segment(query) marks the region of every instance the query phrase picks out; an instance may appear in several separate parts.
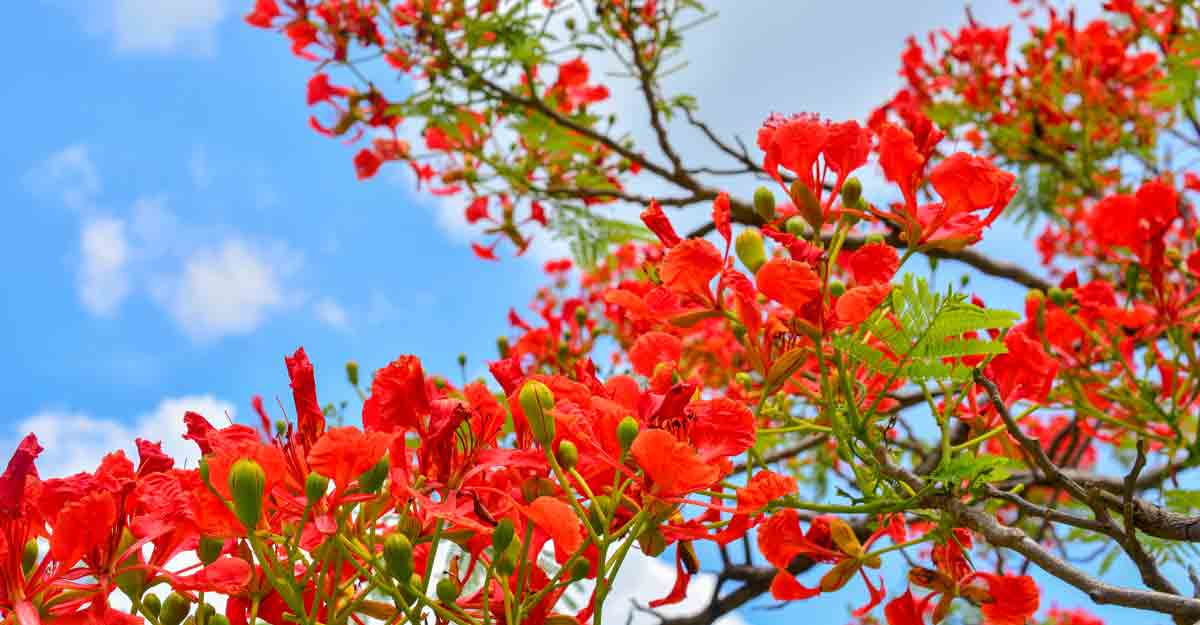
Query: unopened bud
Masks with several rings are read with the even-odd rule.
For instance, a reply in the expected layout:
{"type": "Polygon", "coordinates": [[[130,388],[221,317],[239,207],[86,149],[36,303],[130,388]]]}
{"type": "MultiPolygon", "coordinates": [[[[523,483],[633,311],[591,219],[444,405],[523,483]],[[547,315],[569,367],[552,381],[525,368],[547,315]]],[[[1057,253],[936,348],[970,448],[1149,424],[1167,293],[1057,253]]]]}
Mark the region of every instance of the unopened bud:
{"type": "Polygon", "coordinates": [[[305,492],[306,500],[309,505],[315,505],[327,493],[330,480],[326,477],[315,472],[311,472],[307,477],[305,483],[305,492]]]}
{"type": "Polygon", "coordinates": [[[179,625],[188,614],[190,610],[190,602],[182,595],[176,592],[171,592],[162,603],[162,605],[159,616],[159,623],[162,625],[179,625]]]}
{"type": "Polygon", "coordinates": [[[209,616],[207,621],[207,625],[230,625],[230,621],[224,614],[214,613],[209,616]]]}
{"type": "Polygon", "coordinates": [[[1066,291],[1058,287],[1052,287],[1048,293],[1049,299],[1055,304],[1059,306],[1066,306],[1071,300],[1071,295],[1066,291]]]}
{"type": "Polygon", "coordinates": [[[622,452],[628,451],[639,433],[639,425],[636,419],[631,416],[627,416],[619,422],[617,428],[617,438],[621,448],[622,452]]]}
{"type": "Polygon", "coordinates": [[[575,308],[574,315],[575,320],[577,325],[582,326],[587,322],[588,311],[582,306],[578,306],[580,307],[575,308]]]}
{"type": "Polygon", "coordinates": [[[842,204],[847,207],[857,207],[858,203],[861,198],[862,190],[862,183],[855,177],[850,177],[844,182],[841,192],[842,204]]]}
{"type": "Polygon", "coordinates": [[[280,419],[275,421],[274,425],[277,436],[282,437],[286,436],[289,428],[289,424],[284,420],[280,419]]]}
{"type": "Polygon", "coordinates": [[[760,232],[754,228],[745,228],[737,237],[735,241],[735,251],[738,258],[752,273],[756,273],[761,266],[766,262],[766,253],[763,239],[760,232]]]}
{"type": "Polygon", "coordinates": [[[801,216],[815,232],[820,232],[824,219],[823,210],[814,192],[803,182],[796,180],[792,185],[790,189],[792,199],[801,216]]]}
{"type": "Polygon", "coordinates": [[[579,457],[577,446],[572,442],[568,440],[564,440],[559,445],[556,455],[556,459],[559,465],[565,470],[570,471],[577,465],[579,457]]]}
{"type": "Polygon", "coordinates": [[[556,488],[554,483],[546,478],[536,476],[528,479],[522,483],[520,487],[523,499],[528,504],[543,496],[549,496],[553,494],[556,488]]]}
{"type": "Polygon", "coordinates": [[[244,458],[235,462],[229,472],[228,485],[232,496],[234,510],[238,518],[248,531],[252,531],[257,527],[262,515],[265,490],[265,474],[261,466],[253,460],[244,458]]]}
{"type": "Polygon", "coordinates": [[[345,365],[345,369],[348,382],[353,386],[358,386],[359,382],[359,368],[357,362],[353,360],[348,360],[345,365]]]}
{"type": "Polygon", "coordinates": [[[775,218],[776,202],[774,195],[766,186],[761,186],[756,189],[753,198],[754,207],[756,212],[764,221],[769,222],[775,218]]]}
{"type": "Polygon", "coordinates": [[[590,563],[586,559],[578,558],[572,563],[570,570],[570,574],[572,581],[578,581],[587,577],[591,569],[590,563]]]}
{"type": "Polygon", "coordinates": [[[838,280],[831,280],[829,283],[829,289],[830,295],[836,297],[840,296],[845,293],[846,289],[845,285],[842,281],[838,280]]]}
{"type": "Polygon", "coordinates": [[[398,581],[409,580],[414,572],[413,549],[412,544],[406,536],[399,532],[393,532],[384,540],[383,553],[389,575],[398,581]]]}
{"type": "Polygon", "coordinates": [[[514,535],[514,525],[511,519],[503,518],[493,530],[492,539],[493,548],[496,554],[504,552],[512,542],[514,535]]]}
{"type": "Polygon", "coordinates": [[[507,358],[510,353],[510,344],[506,336],[501,336],[496,339],[498,353],[501,358],[507,358]]]}
{"type": "Polygon", "coordinates": [[[436,587],[436,593],[439,600],[446,604],[454,603],[457,599],[461,591],[461,588],[457,581],[451,577],[447,576],[442,578],[438,583],[436,587]]]}
{"type": "Polygon", "coordinates": [[[525,383],[519,392],[518,397],[521,408],[527,420],[534,439],[544,447],[548,447],[555,437],[555,421],[551,412],[555,404],[554,396],[548,387],[540,381],[532,380],[525,383]]]}
{"type": "Polygon", "coordinates": [[[22,556],[22,570],[27,575],[31,573],[37,563],[39,554],[39,546],[36,539],[31,539],[24,544],[22,556]]]}
{"type": "Polygon", "coordinates": [[[200,560],[206,566],[213,563],[220,555],[224,547],[224,540],[208,536],[200,536],[199,543],[197,549],[197,553],[200,560]]]}
{"type": "Polygon", "coordinates": [[[367,493],[373,493],[379,490],[387,476],[389,467],[389,463],[387,458],[383,458],[372,467],[359,476],[358,481],[360,490],[367,493]]]}
{"type": "Polygon", "coordinates": [[[153,593],[148,593],[141,598],[141,603],[142,609],[148,613],[153,617],[157,618],[160,614],[162,605],[161,601],[157,595],[153,593]]]}
{"type": "Polygon", "coordinates": [[[502,576],[510,576],[516,571],[516,559],[511,553],[505,552],[496,559],[494,567],[497,573],[502,576]]]}
{"type": "Polygon", "coordinates": [[[467,362],[467,357],[465,353],[460,353],[457,358],[457,362],[460,368],[465,367],[467,362]]]}
{"type": "Polygon", "coordinates": [[[785,223],[785,230],[790,234],[797,237],[805,237],[808,233],[808,228],[803,218],[799,216],[791,216],[785,223]]]}

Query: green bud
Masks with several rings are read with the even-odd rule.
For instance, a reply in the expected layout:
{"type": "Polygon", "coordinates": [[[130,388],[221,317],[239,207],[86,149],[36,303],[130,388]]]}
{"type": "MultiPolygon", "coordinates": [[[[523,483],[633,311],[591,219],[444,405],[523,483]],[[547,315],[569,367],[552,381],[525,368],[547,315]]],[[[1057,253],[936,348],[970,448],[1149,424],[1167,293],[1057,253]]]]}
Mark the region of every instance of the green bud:
{"type": "Polygon", "coordinates": [[[756,273],[761,266],[766,262],[766,253],[763,239],[760,232],[754,228],[746,228],[736,237],[734,246],[737,257],[752,273],[756,273]]]}
{"type": "Polygon", "coordinates": [[[197,549],[197,553],[200,560],[206,566],[213,563],[220,555],[224,547],[224,540],[208,536],[201,536],[197,549]]]}
{"type": "Polygon", "coordinates": [[[454,603],[457,599],[461,591],[460,586],[456,580],[448,576],[442,578],[436,586],[436,593],[439,600],[446,604],[454,603]]]}
{"type": "Polygon", "coordinates": [[[586,559],[578,558],[572,563],[570,570],[570,577],[572,581],[578,581],[587,577],[591,569],[590,563],[586,559]]]}
{"type": "Polygon", "coordinates": [[[617,438],[621,447],[622,452],[627,452],[631,447],[639,432],[639,425],[636,419],[631,416],[627,416],[620,421],[617,427],[617,438]]]}
{"type": "Polygon", "coordinates": [[[311,472],[306,478],[305,487],[306,502],[310,505],[314,505],[327,493],[330,480],[326,477],[315,472],[311,472]]]}
{"type": "Polygon", "coordinates": [[[736,382],[741,386],[748,389],[752,386],[753,382],[751,376],[747,373],[743,371],[738,371],[734,377],[736,382]]]}
{"type": "Polygon", "coordinates": [[[508,358],[510,351],[510,344],[506,336],[501,336],[496,339],[498,353],[501,358],[508,358]]]}
{"type": "Polygon", "coordinates": [[[152,616],[156,618],[160,615],[162,606],[161,601],[157,595],[153,593],[148,593],[141,598],[141,605],[143,610],[144,610],[152,616]]]}
{"type": "Polygon", "coordinates": [[[358,386],[359,382],[359,368],[357,362],[353,360],[348,360],[345,365],[345,369],[348,382],[353,386],[358,386]]]}
{"type": "Polygon", "coordinates": [[[493,530],[492,539],[492,543],[495,553],[499,554],[506,550],[511,543],[515,534],[513,521],[508,518],[503,518],[493,530]]]}
{"type": "Polygon", "coordinates": [[[191,607],[190,602],[182,595],[176,592],[171,592],[162,603],[162,605],[159,616],[159,621],[161,625],[179,625],[187,616],[191,607]]]}
{"type": "Polygon", "coordinates": [[[815,232],[819,232],[823,224],[823,210],[814,192],[801,181],[795,180],[790,189],[792,199],[801,216],[815,232]]]}
{"type": "Polygon", "coordinates": [[[534,476],[528,479],[522,483],[520,487],[523,499],[527,503],[531,503],[539,497],[552,495],[555,491],[556,487],[555,483],[546,478],[534,476]]]}
{"type": "Polygon", "coordinates": [[[845,293],[846,289],[845,285],[842,281],[838,280],[831,280],[829,283],[829,291],[831,295],[835,297],[840,296],[845,293]]]}
{"type": "Polygon", "coordinates": [[[215,607],[210,604],[205,603],[198,605],[196,616],[197,622],[203,625],[207,625],[211,617],[215,615],[216,613],[215,607]]]}
{"type": "Polygon", "coordinates": [[[277,436],[281,437],[285,437],[287,433],[289,428],[289,424],[285,420],[281,419],[275,421],[274,425],[277,436]]]}
{"type": "Polygon", "coordinates": [[[265,485],[265,474],[261,466],[252,459],[244,458],[235,462],[230,470],[228,484],[232,496],[234,510],[236,515],[248,531],[255,530],[262,516],[265,485]]]}
{"type": "Polygon", "coordinates": [[[587,510],[588,520],[594,529],[598,532],[602,533],[607,529],[605,521],[611,515],[613,508],[613,502],[612,498],[606,495],[599,495],[593,499],[587,510]]]}
{"type": "Polygon", "coordinates": [[[507,577],[513,574],[516,569],[516,559],[514,555],[506,551],[495,560],[494,567],[497,574],[507,577]]]}
{"type": "Polygon", "coordinates": [[[230,625],[230,622],[226,616],[218,613],[214,613],[208,617],[207,621],[207,625],[230,625]]]}
{"type": "Polygon", "coordinates": [[[572,442],[568,440],[564,440],[559,445],[556,455],[557,462],[563,469],[568,471],[574,468],[578,462],[578,450],[576,445],[572,442]]]}
{"type": "Polygon", "coordinates": [[[387,458],[383,458],[370,469],[364,472],[358,479],[360,490],[367,493],[374,493],[379,490],[387,476],[389,467],[389,463],[387,458]]]}
{"type": "Polygon", "coordinates": [[[389,574],[396,580],[409,580],[414,574],[413,548],[412,544],[406,536],[399,532],[394,532],[386,537],[383,548],[384,559],[389,574]]]}
{"type": "Polygon", "coordinates": [[[467,357],[465,353],[460,353],[457,358],[457,362],[460,368],[465,367],[467,362],[467,357]]]}
{"type": "Polygon", "coordinates": [[[574,314],[575,320],[577,325],[582,326],[586,323],[588,315],[588,311],[582,306],[578,306],[580,307],[575,308],[574,314]]]}
{"type": "Polygon", "coordinates": [[[27,575],[31,573],[38,562],[39,550],[39,546],[36,539],[31,539],[24,544],[22,556],[22,570],[27,575]]]}
{"type": "Polygon", "coordinates": [[[401,594],[404,599],[411,603],[416,600],[417,595],[421,594],[423,586],[423,578],[419,575],[414,573],[409,579],[407,584],[403,583],[399,583],[401,594]]]}
{"type": "Polygon", "coordinates": [[[809,230],[803,218],[799,216],[791,216],[785,223],[785,230],[790,234],[797,237],[806,237],[809,230]]]}
{"type": "Polygon", "coordinates": [[[555,402],[554,396],[548,387],[540,381],[532,380],[525,383],[519,392],[518,397],[521,408],[527,420],[534,439],[544,447],[548,447],[555,437],[555,420],[550,411],[554,408],[555,402]]]}
{"type": "Polygon", "coordinates": [[[405,512],[398,520],[396,529],[411,540],[415,540],[419,535],[421,531],[421,522],[415,517],[405,512]]]}
{"type": "Polygon", "coordinates": [[[772,221],[775,217],[776,201],[773,193],[766,186],[761,186],[756,189],[753,198],[754,207],[757,214],[766,222],[772,221]]]}
{"type": "Polygon", "coordinates": [[[1070,303],[1071,299],[1071,295],[1066,291],[1058,287],[1052,287],[1048,293],[1049,299],[1055,304],[1059,306],[1064,306],[1070,303]]]}
{"type": "Polygon", "coordinates": [[[210,479],[210,470],[207,458],[201,457],[198,463],[198,474],[202,481],[206,486],[211,486],[210,479]]]}
{"type": "Polygon", "coordinates": [[[872,233],[867,235],[865,239],[865,244],[872,244],[883,243],[885,240],[884,235],[880,233],[872,233]]]}
{"type": "Polygon", "coordinates": [[[850,177],[844,182],[841,192],[842,202],[845,207],[857,207],[858,203],[861,198],[862,192],[862,183],[855,177],[850,177]]]}

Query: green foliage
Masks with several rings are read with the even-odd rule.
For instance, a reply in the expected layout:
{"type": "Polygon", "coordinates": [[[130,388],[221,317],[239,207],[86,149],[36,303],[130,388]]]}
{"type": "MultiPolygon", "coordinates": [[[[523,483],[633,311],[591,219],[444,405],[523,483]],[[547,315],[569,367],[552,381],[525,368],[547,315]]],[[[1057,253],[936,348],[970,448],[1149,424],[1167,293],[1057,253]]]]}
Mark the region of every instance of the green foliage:
{"type": "Polygon", "coordinates": [[[887,351],[868,344],[857,336],[841,335],[834,338],[835,346],[848,354],[858,363],[873,371],[892,377],[906,378],[914,382],[938,380],[965,381],[970,378],[971,369],[960,362],[946,361],[967,356],[988,356],[1006,352],[1003,342],[996,340],[963,337],[965,333],[1008,328],[1018,319],[1018,315],[1010,311],[981,308],[970,303],[964,294],[954,293],[948,285],[945,293],[933,292],[925,279],[906,274],[903,283],[894,286],[889,304],[891,315],[876,314],[868,323],[870,334],[886,346],[887,351]]]}
{"type": "Polygon", "coordinates": [[[632,241],[653,242],[657,240],[651,231],[641,225],[599,215],[589,209],[572,205],[561,205],[555,219],[550,224],[556,238],[568,241],[571,252],[577,263],[586,269],[594,268],[599,261],[604,258],[612,246],[632,241]]]}
{"type": "Polygon", "coordinates": [[[977,455],[965,452],[960,452],[938,468],[931,476],[932,479],[955,483],[966,481],[973,483],[978,481],[991,482],[1007,479],[1013,470],[1019,469],[1023,466],[1020,462],[1003,456],[977,455]]]}

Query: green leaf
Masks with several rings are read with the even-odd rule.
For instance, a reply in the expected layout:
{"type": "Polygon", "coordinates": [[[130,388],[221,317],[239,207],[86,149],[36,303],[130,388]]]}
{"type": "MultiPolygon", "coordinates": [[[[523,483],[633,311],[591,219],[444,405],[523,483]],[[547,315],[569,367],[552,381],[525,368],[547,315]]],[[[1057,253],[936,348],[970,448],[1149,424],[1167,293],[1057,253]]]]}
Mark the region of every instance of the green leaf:
{"type": "Polygon", "coordinates": [[[1007,479],[1014,470],[1018,470],[1022,466],[1020,462],[1007,457],[986,455],[981,456],[966,452],[960,452],[932,473],[931,477],[936,480],[958,483],[964,481],[975,482],[979,481],[990,482],[1007,479]]]}

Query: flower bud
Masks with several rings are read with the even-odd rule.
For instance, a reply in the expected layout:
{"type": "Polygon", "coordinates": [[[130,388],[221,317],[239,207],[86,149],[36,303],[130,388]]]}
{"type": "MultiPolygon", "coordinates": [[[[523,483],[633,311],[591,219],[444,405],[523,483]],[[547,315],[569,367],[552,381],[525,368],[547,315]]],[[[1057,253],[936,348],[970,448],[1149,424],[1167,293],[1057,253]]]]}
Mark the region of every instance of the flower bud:
{"type": "Polygon", "coordinates": [[[606,495],[598,495],[592,501],[587,510],[588,521],[597,532],[603,533],[607,530],[605,519],[608,519],[614,508],[612,498],[606,495]]]}
{"type": "Polygon", "coordinates": [[[880,233],[870,233],[865,238],[865,243],[870,244],[883,243],[885,240],[884,235],[880,233]]]}
{"type": "Polygon", "coordinates": [[[153,617],[157,618],[161,612],[162,603],[158,596],[153,593],[148,593],[141,598],[141,603],[142,609],[153,617]]]}
{"type": "Polygon", "coordinates": [[[568,440],[564,440],[559,445],[556,455],[556,459],[561,467],[565,470],[569,471],[575,467],[578,462],[578,450],[576,445],[572,442],[568,440]]]}
{"type": "Polygon", "coordinates": [[[461,587],[454,578],[448,576],[442,578],[436,586],[436,593],[439,600],[446,604],[454,603],[457,599],[461,591],[461,587]]]}
{"type": "Polygon", "coordinates": [[[513,521],[508,518],[503,518],[493,530],[492,539],[493,548],[496,554],[504,552],[512,542],[515,533],[513,521]]]}
{"type": "Polygon", "coordinates": [[[208,625],[210,619],[216,612],[215,608],[210,604],[202,603],[197,608],[195,620],[198,625],[208,625]]]}
{"type": "Polygon", "coordinates": [[[510,351],[510,345],[506,336],[499,336],[496,341],[497,345],[498,353],[501,358],[508,358],[510,351]]]}
{"type": "Polygon", "coordinates": [[[842,203],[845,207],[856,208],[861,197],[862,191],[862,183],[855,177],[850,177],[844,183],[841,192],[842,203]]]}
{"type": "Polygon", "coordinates": [[[761,186],[756,189],[753,198],[754,207],[756,212],[764,221],[769,222],[775,218],[776,202],[774,195],[766,186],[761,186]]]}
{"type": "Polygon", "coordinates": [[[586,559],[578,558],[572,563],[570,570],[570,577],[572,581],[579,581],[587,577],[591,569],[590,563],[586,559]]]}
{"type": "Polygon", "coordinates": [[[207,621],[207,625],[230,625],[230,622],[226,616],[218,613],[214,613],[209,616],[207,621]]]}
{"type": "Polygon", "coordinates": [[[244,458],[235,462],[230,470],[228,484],[232,497],[235,514],[248,531],[253,531],[257,526],[262,516],[265,485],[265,474],[261,466],[252,459],[244,458]]]}
{"type": "Polygon", "coordinates": [[[423,578],[419,575],[415,573],[408,579],[407,583],[403,582],[397,582],[402,596],[410,605],[416,600],[417,595],[422,594],[423,582],[423,578]]]}
{"type": "Polygon", "coordinates": [[[838,280],[831,280],[829,283],[829,289],[830,295],[836,297],[840,296],[845,293],[846,289],[845,285],[842,281],[838,280]]]}
{"type": "Polygon", "coordinates": [[[467,357],[465,353],[460,353],[457,358],[457,362],[460,368],[465,367],[467,362],[467,357]]]}
{"type": "Polygon", "coordinates": [[[353,386],[358,386],[359,382],[359,370],[357,362],[353,360],[348,360],[345,365],[345,369],[348,382],[353,386]]]}
{"type": "Polygon", "coordinates": [[[389,463],[387,458],[383,458],[370,469],[364,472],[358,479],[359,486],[361,491],[367,493],[374,493],[379,490],[387,476],[389,467],[389,463]]]}
{"type": "Polygon", "coordinates": [[[162,605],[159,616],[159,623],[162,625],[180,625],[191,609],[190,602],[182,595],[176,592],[171,592],[162,603],[162,605]]]}
{"type": "Polygon", "coordinates": [[[198,464],[198,474],[203,484],[211,487],[210,478],[210,468],[206,457],[200,457],[198,464]]]}
{"type": "Polygon", "coordinates": [[[305,494],[307,503],[311,506],[314,505],[327,493],[330,480],[326,477],[315,472],[311,472],[307,477],[305,483],[305,494]]]}
{"type": "Polygon", "coordinates": [[[797,237],[806,237],[808,233],[808,228],[803,218],[799,216],[791,216],[785,223],[785,230],[790,234],[797,237]]]}
{"type": "Polygon", "coordinates": [[[1064,306],[1070,303],[1071,299],[1071,295],[1066,291],[1058,287],[1052,287],[1048,293],[1049,299],[1055,304],[1059,306],[1064,306]]]}
{"type": "Polygon", "coordinates": [[[199,543],[197,549],[197,553],[200,560],[206,566],[213,563],[220,555],[224,547],[224,540],[208,536],[200,536],[199,543]]]}
{"type": "Polygon", "coordinates": [[[289,429],[289,423],[285,420],[281,419],[275,421],[275,431],[277,436],[281,438],[286,437],[287,433],[289,429]]]}
{"type": "Polygon", "coordinates": [[[766,254],[763,239],[760,232],[754,228],[747,228],[741,231],[735,240],[735,251],[738,258],[752,273],[756,273],[761,266],[766,262],[766,254]]]}
{"type": "Polygon", "coordinates": [[[621,448],[622,452],[627,452],[631,447],[639,432],[639,425],[636,419],[631,416],[627,416],[620,421],[617,427],[617,438],[621,448]]]}
{"type": "Polygon", "coordinates": [[[513,574],[516,569],[516,560],[513,554],[506,552],[500,555],[495,561],[494,567],[497,574],[507,577],[513,574]]]}
{"type": "Polygon", "coordinates": [[[520,489],[525,503],[531,503],[541,496],[552,496],[556,488],[555,483],[546,478],[534,476],[522,483],[520,489]]]}
{"type": "Polygon", "coordinates": [[[386,536],[383,547],[383,554],[388,573],[396,580],[401,581],[410,579],[414,574],[413,545],[406,536],[398,531],[386,536]]]}
{"type": "Polygon", "coordinates": [[[548,447],[555,437],[555,420],[550,411],[554,408],[555,402],[554,396],[548,387],[540,381],[532,380],[525,383],[519,392],[518,397],[520,405],[528,423],[534,439],[544,447],[548,447]]]}
{"type": "Polygon", "coordinates": [[[792,199],[798,211],[814,232],[820,232],[824,220],[823,209],[813,191],[801,181],[795,180],[790,189],[792,199]]]}
{"type": "Polygon", "coordinates": [[[39,554],[39,546],[36,539],[31,539],[24,544],[22,556],[22,570],[27,575],[31,573],[37,563],[39,554]]]}

